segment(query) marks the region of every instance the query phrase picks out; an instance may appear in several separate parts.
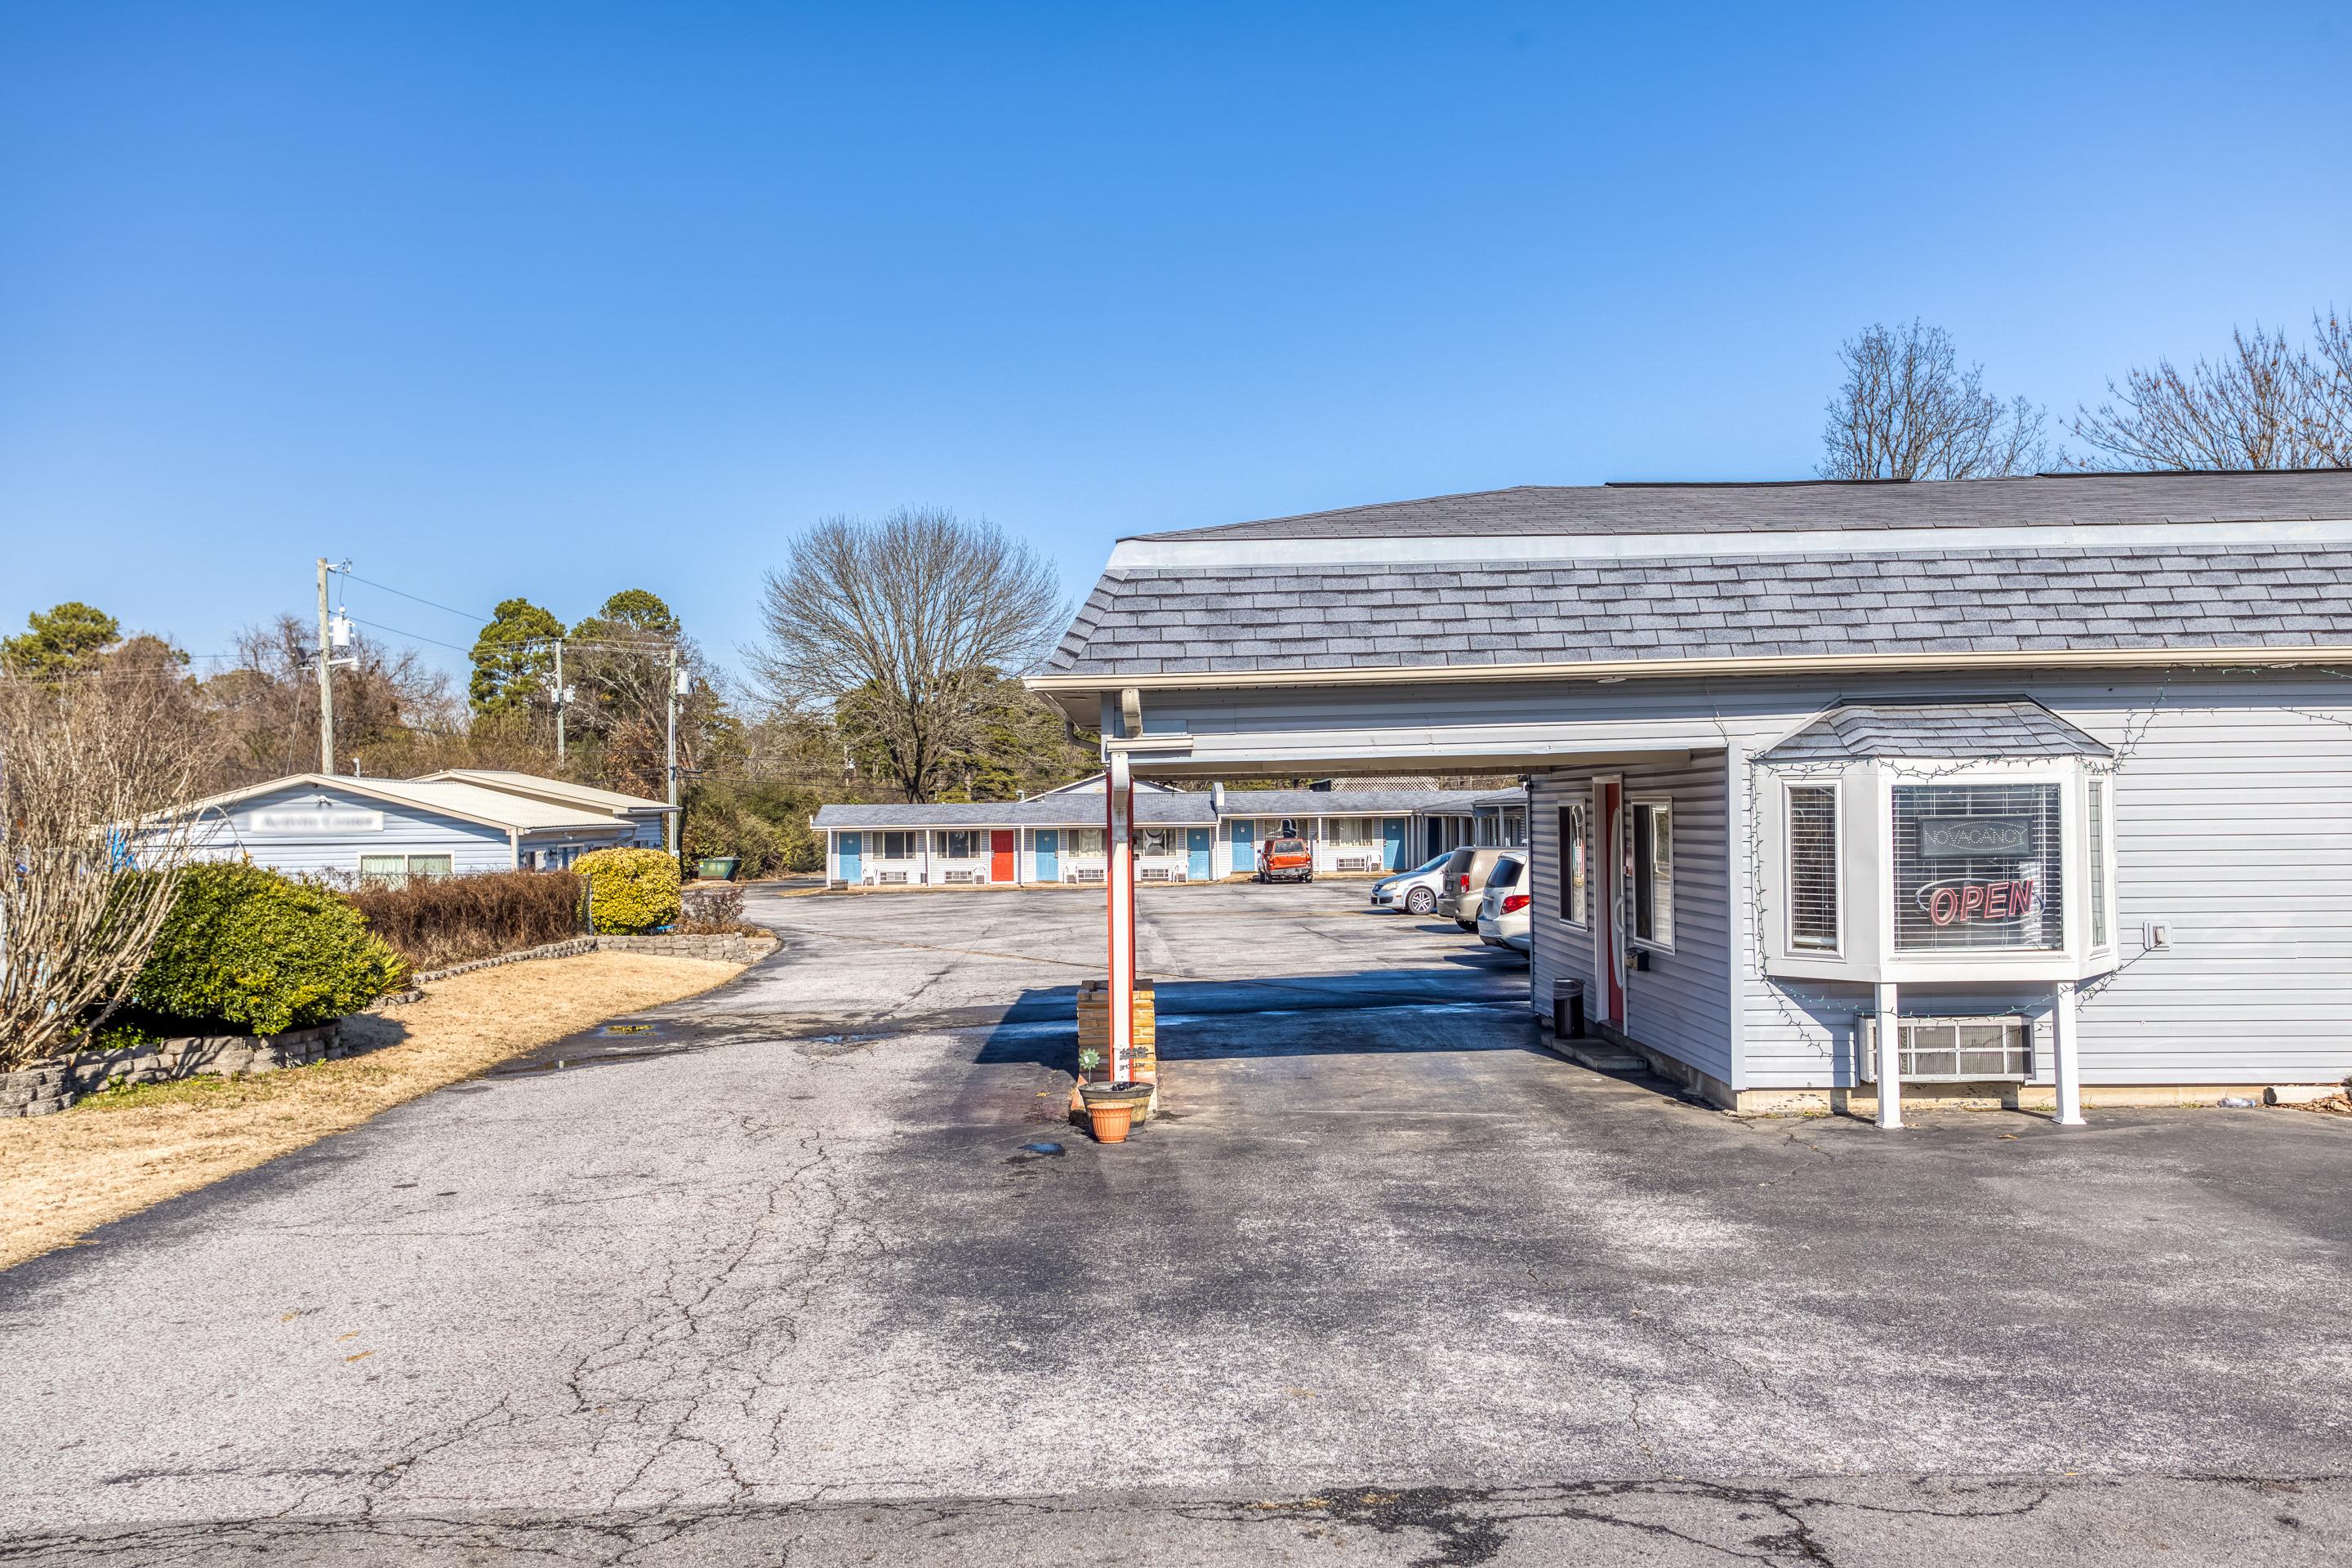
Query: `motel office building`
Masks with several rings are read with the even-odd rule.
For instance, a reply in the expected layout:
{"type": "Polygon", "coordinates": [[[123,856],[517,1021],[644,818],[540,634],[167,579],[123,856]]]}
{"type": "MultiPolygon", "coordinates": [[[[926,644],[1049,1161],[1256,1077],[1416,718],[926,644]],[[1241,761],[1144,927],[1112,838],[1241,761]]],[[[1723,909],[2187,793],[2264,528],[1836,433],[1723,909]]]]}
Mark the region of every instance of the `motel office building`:
{"type": "MultiPolygon", "coordinates": [[[[1444,849],[1516,826],[1524,840],[1525,794],[1426,789],[1188,790],[1141,783],[1134,788],[1136,877],[1139,882],[1211,882],[1255,873],[1258,846],[1290,826],[1313,846],[1318,875],[1370,874],[1406,868],[1444,849]]],[[[840,887],[1074,884],[1102,885],[1108,873],[1104,781],[1099,775],[1015,802],[912,805],[826,805],[811,820],[825,837],[827,881],[840,887]]]]}
{"type": "Polygon", "coordinates": [[[1526,773],[1535,913],[1532,1006],[1548,1017],[1556,986],[1579,984],[1600,1030],[1727,1107],[1764,1110],[1877,1101],[1881,1037],[1895,1044],[1904,1093],[2100,1104],[2332,1087],[2352,1070],[2352,472],[2238,475],[2090,475],[1945,482],[1530,488],[1125,540],[1036,686],[1105,730],[1139,779],[1301,771],[1486,769],[1526,773]]]}

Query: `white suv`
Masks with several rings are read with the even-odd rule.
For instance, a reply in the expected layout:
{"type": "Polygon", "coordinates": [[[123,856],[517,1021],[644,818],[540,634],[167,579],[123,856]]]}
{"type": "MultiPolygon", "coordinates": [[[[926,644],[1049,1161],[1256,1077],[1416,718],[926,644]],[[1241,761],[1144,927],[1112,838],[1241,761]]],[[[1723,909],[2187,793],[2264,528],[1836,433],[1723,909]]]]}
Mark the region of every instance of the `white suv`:
{"type": "Polygon", "coordinates": [[[1514,856],[1499,859],[1489,878],[1478,910],[1476,928],[1483,942],[1525,954],[1531,953],[1530,893],[1527,882],[1525,861],[1514,856]]]}

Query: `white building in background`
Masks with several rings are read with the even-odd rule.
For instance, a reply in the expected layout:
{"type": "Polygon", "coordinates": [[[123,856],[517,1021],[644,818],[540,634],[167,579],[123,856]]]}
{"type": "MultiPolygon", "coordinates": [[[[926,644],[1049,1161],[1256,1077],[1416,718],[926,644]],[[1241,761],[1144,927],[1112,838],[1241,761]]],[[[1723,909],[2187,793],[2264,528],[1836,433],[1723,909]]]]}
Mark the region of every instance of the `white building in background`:
{"type": "Polygon", "coordinates": [[[492,870],[562,868],[589,850],[621,846],[662,848],[667,803],[519,773],[456,770],[415,781],[299,773],[219,795],[198,803],[191,841],[197,858],[240,859],[291,875],[331,873],[392,881],[492,870]]]}
{"type": "MultiPolygon", "coordinates": [[[[1318,875],[1367,875],[1403,868],[1472,838],[1481,792],[1435,789],[1192,790],[1139,784],[1135,789],[1137,878],[1145,883],[1202,882],[1254,874],[1258,845],[1287,829],[1315,844],[1318,875]]],[[[1098,775],[1022,801],[919,805],[827,805],[812,823],[825,837],[827,881],[845,887],[1100,884],[1107,866],[1102,776],[1098,775]]],[[[1524,795],[1517,817],[1524,837],[1524,795]]]]}

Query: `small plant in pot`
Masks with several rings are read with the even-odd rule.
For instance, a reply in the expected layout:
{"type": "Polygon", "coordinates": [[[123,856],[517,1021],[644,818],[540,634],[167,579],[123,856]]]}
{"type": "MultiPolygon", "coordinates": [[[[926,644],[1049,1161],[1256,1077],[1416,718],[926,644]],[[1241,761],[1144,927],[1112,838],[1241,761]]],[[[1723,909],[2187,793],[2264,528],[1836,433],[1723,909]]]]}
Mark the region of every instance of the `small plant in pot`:
{"type": "MultiPolygon", "coordinates": [[[[1148,1083],[1080,1082],[1077,1089],[1095,1137],[1099,1142],[1113,1143],[1126,1141],[1137,1111],[1149,1103],[1153,1087],[1148,1083]]],[[[1101,1067],[1101,1053],[1089,1048],[1080,1052],[1079,1062],[1081,1072],[1091,1072],[1101,1067]]]]}

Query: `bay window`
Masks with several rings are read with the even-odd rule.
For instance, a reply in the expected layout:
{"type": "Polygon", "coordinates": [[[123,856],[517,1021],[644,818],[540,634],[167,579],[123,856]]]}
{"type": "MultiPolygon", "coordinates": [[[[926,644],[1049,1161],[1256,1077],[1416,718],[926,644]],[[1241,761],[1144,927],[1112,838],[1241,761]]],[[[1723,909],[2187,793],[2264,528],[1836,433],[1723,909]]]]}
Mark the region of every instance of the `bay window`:
{"type": "Polygon", "coordinates": [[[2055,784],[1896,785],[1892,792],[1895,943],[1897,952],[1942,952],[1988,950],[2052,950],[2063,948],[2061,786],[2055,784]]]}

